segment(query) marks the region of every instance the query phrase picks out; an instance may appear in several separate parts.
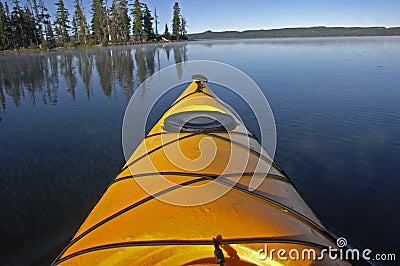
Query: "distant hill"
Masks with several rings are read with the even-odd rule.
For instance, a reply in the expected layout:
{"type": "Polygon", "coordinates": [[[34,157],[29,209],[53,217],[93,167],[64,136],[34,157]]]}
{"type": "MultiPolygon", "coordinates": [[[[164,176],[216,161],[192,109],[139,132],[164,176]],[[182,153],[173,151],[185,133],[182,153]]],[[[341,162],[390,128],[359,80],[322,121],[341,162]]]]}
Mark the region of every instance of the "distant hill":
{"type": "Polygon", "coordinates": [[[288,28],[265,30],[248,30],[240,32],[238,31],[229,31],[217,32],[207,31],[202,33],[188,34],[187,36],[191,39],[218,39],[241,38],[273,38],[296,37],[330,37],[363,36],[396,36],[400,35],[400,27],[384,28],[386,27],[326,27],[320,26],[322,27],[296,28],[288,28]]]}

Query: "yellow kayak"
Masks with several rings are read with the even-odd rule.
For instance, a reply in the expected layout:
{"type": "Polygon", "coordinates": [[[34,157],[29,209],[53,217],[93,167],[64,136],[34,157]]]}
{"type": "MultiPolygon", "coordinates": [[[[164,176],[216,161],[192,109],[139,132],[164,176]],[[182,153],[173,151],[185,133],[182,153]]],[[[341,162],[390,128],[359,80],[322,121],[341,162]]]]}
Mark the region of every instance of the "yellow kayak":
{"type": "Polygon", "coordinates": [[[349,265],[349,261],[341,260],[332,261],[320,254],[323,249],[336,246],[336,239],[324,227],[298,193],[288,177],[269,157],[231,109],[226,106],[207,86],[205,77],[197,75],[194,80],[165,112],[131,156],[120,173],[108,187],[101,198],[60,255],[54,260],[53,265],[337,265],[349,265]]]}

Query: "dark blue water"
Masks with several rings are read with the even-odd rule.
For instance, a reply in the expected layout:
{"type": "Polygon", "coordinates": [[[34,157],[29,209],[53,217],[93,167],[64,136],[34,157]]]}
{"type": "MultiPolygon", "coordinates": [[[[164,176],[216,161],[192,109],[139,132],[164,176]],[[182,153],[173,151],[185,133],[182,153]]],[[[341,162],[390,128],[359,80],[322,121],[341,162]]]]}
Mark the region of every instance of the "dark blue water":
{"type": "MultiPolygon", "coordinates": [[[[358,246],[371,248],[378,252],[398,251],[400,244],[398,237],[400,190],[400,37],[373,38],[325,38],[211,41],[176,44],[84,49],[30,54],[0,55],[0,240],[0,264],[18,264],[47,263],[79,226],[103,191],[124,163],[121,142],[121,129],[125,107],[134,91],[146,77],[167,66],[187,60],[206,59],[219,61],[233,65],[243,71],[256,81],[268,99],[275,116],[278,136],[276,161],[291,177],[306,201],[328,228],[358,246]]],[[[251,112],[237,98],[216,87],[217,94],[233,106],[237,107],[237,112],[247,114],[248,126],[252,131],[251,112]]],[[[164,109],[173,99],[173,92],[165,102],[164,109]]],[[[158,114],[153,113],[151,119],[155,121],[158,114]]],[[[156,108],[163,109],[163,103],[156,108]]]]}

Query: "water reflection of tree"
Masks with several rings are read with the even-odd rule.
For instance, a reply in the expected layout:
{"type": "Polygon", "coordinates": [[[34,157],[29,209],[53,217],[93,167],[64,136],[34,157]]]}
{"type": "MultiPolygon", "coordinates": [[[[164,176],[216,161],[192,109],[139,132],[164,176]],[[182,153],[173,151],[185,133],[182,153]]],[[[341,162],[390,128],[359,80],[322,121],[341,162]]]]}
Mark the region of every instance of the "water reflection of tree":
{"type": "Polygon", "coordinates": [[[57,94],[59,85],[58,72],[58,61],[56,56],[48,56],[50,57],[46,57],[42,60],[43,62],[43,67],[44,85],[43,89],[44,93],[42,99],[45,104],[49,103],[52,104],[56,104],[57,102],[57,94]]]}
{"type": "Polygon", "coordinates": [[[175,45],[173,49],[174,51],[174,58],[176,66],[177,71],[177,75],[180,80],[182,79],[182,66],[180,63],[187,61],[187,52],[186,45],[175,45]]]}
{"type": "Polygon", "coordinates": [[[146,53],[137,48],[132,50],[127,48],[115,47],[117,48],[105,49],[101,49],[100,54],[96,52],[96,66],[99,76],[101,87],[105,95],[111,96],[113,90],[115,91],[116,82],[118,81],[118,84],[121,89],[123,94],[129,99],[132,95],[134,90],[134,60],[132,54],[134,51],[137,69],[136,69],[138,77],[142,82],[147,77],[148,73],[146,61],[145,57],[146,53]]]}
{"type": "MultiPolygon", "coordinates": [[[[51,62],[51,56],[44,56],[40,54],[30,54],[28,55],[3,55],[0,61],[1,68],[0,69],[0,82],[2,85],[2,94],[10,96],[17,107],[21,104],[21,99],[28,95],[33,105],[36,105],[37,98],[42,99],[46,103],[56,103],[56,92],[53,91],[58,89],[51,83],[53,73],[51,67],[49,67],[49,62],[51,62]]],[[[5,108],[6,97],[4,95],[2,104],[5,108]]]]}
{"type": "Polygon", "coordinates": [[[145,58],[146,64],[146,75],[147,77],[152,75],[155,71],[155,61],[156,49],[157,49],[155,45],[151,45],[147,47],[146,48],[145,58]]]}
{"type": "Polygon", "coordinates": [[[144,80],[149,76],[149,73],[154,73],[154,64],[155,48],[152,49],[149,47],[144,46],[140,45],[141,46],[136,46],[133,50],[135,54],[135,58],[137,75],[141,84],[144,80]]]}
{"type": "Polygon", "coordinates": [[[163,46],[163,48],[166,54],[167,59],[169,62],[170,56],[170,51],[172,50],[172,46],[171,44],[167,44],[163,46]]]}
{"type": "MultiPolygon", "coordinates": [[[[22,99],[30,99],[34,106],[39,101],[45,104],[55,104],[59,101],[58,96],[59,89],[64,89],[70,93],[72,99],[79,97],[79,88],[82,87],[88,100],[93,95],[93,91],[100,87],[104,95],[108,97],[118,93],[117,87],[128,102],[136,87],[157,70],[160,70],[160,49],[164,51],[169,62],[171,49],[174,54],[174,63],[180,63],[187,60],[187,51],[186,44],[170,44],[162,46],[155,44],[144,45],[83,49],[55,52],[49,52],[14,55],[1,55],[0,60],[0,96],[1,112],[4,113],[7,105],[6,101],[10,100],[17,106],[21,105],[22,99]],[[99,86],[93,83],[92,75],[98,75],[99,86]]],[[[182,77],[182,66],[177,66],[178,78],[182,77]]]]}
{"type": "Polygon", "coordinates": [[[2,60],[1,66],[3,82],[4,89],[7,95],[8,95],[12,98],[15,105],[19,107],[20,103],[21,97],[23,97],[25,93],[21,85],[20,86],[21,82],[28,71],[27,69],[28,64],[22,64],[18,57],[14,59],[7,57],[6,60],[2,60]],[[18,72],[13,70],[19,68],[21,69],[18,72]]]}
{"type": "Polygon", "coordinates": [[[112,71],[111,56],[110,49],[104,48],[106,49],[99,49],[96,54],[95,57],[95,61],[96,67],[99,77],[101,89],[106,96],[111,96],[111,89],[112,71]]]}
{"type": "Polygon", "coordinates": [[[4,111],[6,106],[5,99],[4,91],[3,86],[2,82],[1,84],[0,82],[0,99],[1,107],[3,108],[0,108],[4,111]]]}
{"type": "Polygon", "coordinates": [[[92,89],[91,89],[90,85],[92,73],[93,63],[93,53],[88,50],[80,50],[78,53],[78,62],[77,60],[78,67],[78,71],[79,73],[86,91],[87,99],[90,99],[92,89]]]}
{"type": "Polygon", "coordinates": [[[5,100],[5,96],[4,92],[3,85],[4,84],[0,83],[0,101],[1,105],[0,116],[0,121],[2,121],[2,119],[1,115],[5,110],[6,104],[5,100]]]}
{"type": "Polygon", "coordinates": [[[77,79],[75,73],[75,67],[73,63],[74,54],[73,54],[69,51],[62,56],[61,57],[60,64],[61,72],[67,85],[67,91],[72,94],[71,95],[74,100],[76,97],[76,93],[75,88],[77,84],[77,79]]]}
{"type": "Polygon", "coordinates": [[[127,99],[128,100],[129,100],[133,93],[134,89],[134,77],[133,72],[134,68],[134,64],[131,50],[129,49],[119,49],[121,50],[117,50],[115,64],[114,63],[115,70],[117,74],[117,79],[124,95],[126,95],[127,99]]]}

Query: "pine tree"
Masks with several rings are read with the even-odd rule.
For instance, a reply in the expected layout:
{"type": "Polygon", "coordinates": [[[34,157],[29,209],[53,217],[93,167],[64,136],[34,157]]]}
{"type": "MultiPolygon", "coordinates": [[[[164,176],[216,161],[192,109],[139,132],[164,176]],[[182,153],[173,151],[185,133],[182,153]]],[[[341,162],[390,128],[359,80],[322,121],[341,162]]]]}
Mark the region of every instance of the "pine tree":
{"type": "Polygon", "coordinates": [[[120,0],[117,8],[118,18],[118,27],[121,37],[122,40],[129,40],[130,38],[130,18],[128,12],[128,0],[120,0]]]}
{"type": "Polygon", "coordinates": [[[119,19],[118,14],[118,5],[117,0],[113,0],[112,3],[110,10],[110,33],[111,39],[112,41],[116,41],[120,39],[119,33],[118,20],[119,19]]]}
{"type": "MultiPolygon", "coordinates": [[[[43,1],[44,0],[39,0],[37,3],[38,14],[37,17],[37,21],[39,29],[39,33],[41,37],[41,40],[44,41],[44,40],[49,41],[47,34],[48,29],[48,25],[50,22],[50,17],[51,17],[43,1]]],[[[54,40],[54,35],[52,40],[53,42],[54,40]]]]}
{"type": "Polygon", "coordinates": [[[181,30],[180,34],[180,38],[184,40],[188,39],[187,38],[186,33],[187,33],[186,29],[187,25],[187,22],[184,17],[181,17],[181,21],[180,30],[181,30]]]}
{"type": "Polygon", "coordinates": [[[155,34],[158,39],[159,32],[158,31],[158,26],[159,22],[158,21],[158,17],[156,7],[154,10],[154,18],[155,30],[155,34]]]}
{"type": "Polygon", "coordinates": [[[133,7],[132,14],[134,16],[133,25],[133,32],[135,40],[136,41],[142,41],[143,38],[142,33],[143,35],[142,22],[142,14],[141,3],[138,1],[140,0],[135,0],[133,7]]]}
{"type": "Polygon", "coordinates": [[[104,36],[105,36],[104,31],[104,22],[105,12],[102,0],[93,0],[92,5],[92,15],[91,26],[94,37],[94,39],[98,42],[104,41],[103,40],[104,36]]]}
{"type": "Polygon", "coordinates": [[[180,8],[178,2],[175,2],[174,6],[173,7],[173,11],[172,28],[172,38],[176,40],[178,40],[180,37],[180,23],[181,25],[180,16],[180,8]]]}
{"type": "Polygon", "coordinates": [[[35,18],[33,13],[31,9],[27,6],[21,7],[19,0],[14,0],[12,12],[10,14],[9,8],[6,1],[4,4],[0,1],[0,49],[6,49],[28,47],[34,44],[38,45],[40,41],[39,33],[38,32],[35,18]]]}
{"type": "Polygon", "coordinates": [[[7,18],[5,12],[4,7],[2,2],[0,2],[0,50],[6,49],[7,35],[6,30],[7,18]]]}
{"type": "Polygon", "coordinates": [[[13,48],[12,37],[12,32],[11,17],[9,9],[7,2],[5,2],[3,6],[3,14],[1,19],[2,21],[3,26],[2,27],[2,31],[3,33],[1,38],[3,39],[3,48],[5,49],[9,49],[13,48]]]}
{"type": "Polygon", "coordinates": [[[59,42],[60,40],[63,45],[70,40],[69,31],[70,27],[69,22],[69,13],[67,9],[65,7],[63,0],[59,0],[56,4],[57,8],[55,20],[55,22],[56,31],[57,37],[59,42]]]}
{"type": "Polygon", "coordinates": [[[108,5],[107,0],[105,0],[104,15],[105,20],[104,21],[105,25],[104,26],[104,34],[103,43],[106,43],[111,42],[111,31],[110,22],[109,9],[108,5]]]}
{"type": "Polygon", "coordinates": [[[170,40],[171,39],[171,35],[168,28],[167,23],[165,24],[164,37],[164,38],[170,40]]]}
{"type": "Polygon", "coordinates": [[[32,0],[30,1],[29,1],[32,8],[34,18],[35,22],[35,27],[37,27],[37,31],[39,35],[37,40],[37,44],[41,43],[44,39],[44,36],[42,24],[40,20],[40,16],[39,7],[37,0],[32,0]]]}
{"type": "Polygon", "coordinates": [[[143,16],[143,36],[146,41],[148,41],[154,38],[153,25],[153,19],[154,19],[151,15],[151,13],[146,4],[143,4],[143,8],[142,12],[143,16]]]}
{"type": "Polygon", "coordinates": [[[77,15],[73,14],[71,24],[72,28],[71,26],[71,31],[72,35],[71,36],[76,40],[78,40],[78,30],[76,20],[76,16],[77,15]]]}
{"type": "Polygon", "coordinates": [[[12,39],[12,44],[13,48],[17,48],[24,47],[25,45],[22,35],[23,37],[25,34],[23,26],[23,11],[21,7],[20,8],[19,0],[14,0],[13,3],[13,10],[11,13],[11,17],[10,21],[12,32],[11,41],[12,39]]]}
{"type": "Polygon", "coordinates": [[[130,17],[129,19],[127,4],[128,6],[127,0],[113,0],[112,3],[109,14],[110,34],[112,41],[124,41],[129,40],[130,34],[130,17]]]}
{"type": "Polygon", "coordinates": [[[51,45],[54,45],[55,41],[53,28],[50,20],[48,19],[44,22],[45,26],[46,41],[50,43],[50,49],[51,45]]]}
{"type": "Polygon", "coordinates": [[[25,48],[26,47],[28,47],[34,44],[39,45],[38,32],[37,33],[36,23],[33,15],[29,8],[25,5],[22,20],[24,31],[24,35],[22,36],[25,48]]]}
{"type": "Polygon", "coordinates": [[[87,43],[88,35],[88,30],[86,18],[83,8],[82,0],[74,0],[74,16],[73,14],[75,24],[74,27],[75,27],[74,32],[75,30],[75,37],[77,41],[87,43]]]}

